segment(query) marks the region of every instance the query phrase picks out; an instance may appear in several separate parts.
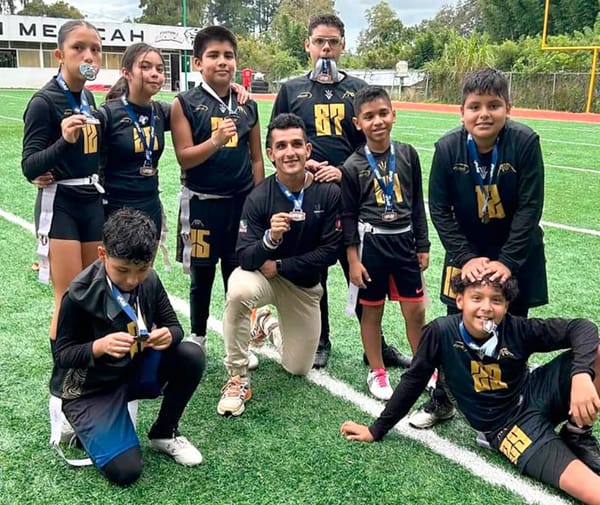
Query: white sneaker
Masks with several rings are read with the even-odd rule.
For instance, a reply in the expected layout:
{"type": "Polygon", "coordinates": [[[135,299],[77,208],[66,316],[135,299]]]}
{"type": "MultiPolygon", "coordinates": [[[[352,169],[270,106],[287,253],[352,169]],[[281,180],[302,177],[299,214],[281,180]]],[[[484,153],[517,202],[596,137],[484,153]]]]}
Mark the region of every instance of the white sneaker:
{"type": "Polygon", "coordinates": [[[199,336],[195,334],[191,334],[189,340],[191,342],[196,344],[200,346],[206,355],[207,353],[207,340],[206,336],[199,336]]]}
{"type": "Polygon", "coordinates": [[[245,403],[251,398],[252,394],[249,378],[237,375],[230,378],[221,390],[221,397],[218,403],[217,408],[218,414],[225,416],[239,416],[245,411],[245,403]]]}
{"type": "Polygon", "coordinates": [[[387,371],[384,369],[377,369],[369,371],[367,378],[367,384],[372,395],[377,399],[386,401],[390,399],[393,393],[393,389],[389,382],[389,377],[387,371]]]}
{"type": "Polygon", "coordinates": [[[184,437],[178,435],[171,438],[161,439],[150,439],[149,444],[153,450],[164,453],[170,456],[178,463],[185,466],[194,466],[202,463],[203,458],[199,450],[184,437]]]}
{"type": "Polygon", "coordinates": [[[259,361],[257,356],[252,351],[248,350],[248,363],[247,367],[249,371],[254,371],[258,369],[259,367],[259,361]]]}

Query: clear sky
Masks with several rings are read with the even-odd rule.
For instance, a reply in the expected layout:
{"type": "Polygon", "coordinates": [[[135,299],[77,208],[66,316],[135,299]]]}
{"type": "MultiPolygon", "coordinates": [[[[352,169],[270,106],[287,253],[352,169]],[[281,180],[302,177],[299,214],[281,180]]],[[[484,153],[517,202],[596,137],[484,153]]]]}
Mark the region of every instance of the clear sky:
{"type": "MultiPolygon", "coordinates": [[[[119,22],[128,17],[132,18],[141,15],[141,11],[138,7],[139,0],[84,0],[66,1],[75,6],[91,21],[112,21],[119,22]]],[[[346,26],[347,36],[347,48],[354,48],[359,32],[366,28],[365,11],[377,4],[379,0],[336,0],[335,7],[346,26]]],[[[388,0],[389,5],[393,8],[403,23],[408,26],[418,24],[421,20],[432,18],[441,7],[446,4],[455,4],[457,0],[388,0]]],[[[46,3],[50,3],[54,0],[45,0],[46,3]]]]}

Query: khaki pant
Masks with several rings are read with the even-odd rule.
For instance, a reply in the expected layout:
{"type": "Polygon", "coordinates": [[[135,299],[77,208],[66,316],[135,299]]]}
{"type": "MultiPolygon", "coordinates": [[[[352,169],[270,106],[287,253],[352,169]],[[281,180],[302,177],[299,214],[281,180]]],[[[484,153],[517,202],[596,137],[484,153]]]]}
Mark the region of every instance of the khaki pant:
{"type": "Polygon", "coordinates": [[[224,362],[230,376],[238,375],[243,376],[247,375],[248,360],[247,355],[250,337],[250,316],[253,308],[271,304],[276,306],[279,315],[280,335],[275,335],[274,343],[281,355],[283,368],[290,373],[296,375],[305,375],[311,369],[318,344],[321,327],[319,302],[322,295],[322,288],[320,284],[310,288],[299,287],[280,275],[268,280],[258,271],[247,271],[237,267],[229,278],[223,322],[223,332],[226,354],[224,362]]]}

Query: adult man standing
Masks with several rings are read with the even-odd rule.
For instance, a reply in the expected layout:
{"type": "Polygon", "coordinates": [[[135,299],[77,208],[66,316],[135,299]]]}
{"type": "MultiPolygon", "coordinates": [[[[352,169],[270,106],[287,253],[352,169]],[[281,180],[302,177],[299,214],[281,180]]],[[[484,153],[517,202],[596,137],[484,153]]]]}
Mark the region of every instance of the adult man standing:
{"type": "MultiPolygon", "coordinates": [[[[356,91],[368,85],[365,81],[347,74],[337,69],[337,63],[345,47],[344,35],[345,31],[344,23],[333,13],[314,17],[309,21],[308,36],[305,42],[305,48],[310,58],[313,69],[310,73],[288,81],[283,84],[276,98],[272,112],[272,119],[281,113],[291,112],[302,118],[306,126],[306,133],[312,146],[312,153],[305,167],[312,172],[316,182],[340,182],[342,175],[340,167],[346,159],[357,148],[365,143],[364,135],[353,126],[352,119],[354,115],[353,101],[356,91]]],[[[324,292],[321,302],[321,334],[314,362],[316,368],[325,367],[328,361],[330,351],[328,302],[326,285],[327,279],[327,269],[323,269],[321,280],[324,292]]],[[[399,351],[383,342],[383,355],[386,366],[406,366],[408,358],[404,358],[403,364],[399,351]]],[[[339,250],[339,257],[347,279],[348,268],[344,250],[339,250]]],[[[362,311],[360,304],[355,310],[360,321],[362,311]]]]}
{"type": "Polygon", "coordinates": [[[340,188],[335,184],[315,184],[313,174],[304,169],[311,151],[301,119],[293,114],[281,114],[271,121],[267,134],[267,153],[277,171],[248,195],[242,214],[237,249],[240,266],[230,275],[223,322],[223,331],[226,353],[225,363],[229,376],[217,408],[218,414],[238,416],[245,411],[245,403],[252,395],[248,373],[248,349],[250,338],[250,315],[254,307],[272,304],[277,307],[281,330],[270,334],[276,336],[273,343],[281,353],[283,368],[291,374],[304,375],[311,369],[320,334],[319,302],[322,295],[319,272],[336,261],[342,237],[339,221],[340,188]]]}

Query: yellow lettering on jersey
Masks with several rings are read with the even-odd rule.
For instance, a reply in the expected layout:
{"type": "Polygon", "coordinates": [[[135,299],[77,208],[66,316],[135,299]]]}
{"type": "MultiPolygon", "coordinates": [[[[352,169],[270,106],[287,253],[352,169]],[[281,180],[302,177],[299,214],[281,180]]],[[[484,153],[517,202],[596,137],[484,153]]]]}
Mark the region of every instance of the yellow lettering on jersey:
{"type": "MultiPolygon", "coordinates": [[[[133,128],[134,153],[139,153],[145,151],[144,146],[139,135],[137,128],[133,128]]],[[[144,134],[147,146],[150,142],[150,128],[151,127],[147,126],[142,128],[143,134],[144,134]]],[[[159,141],[157,136],[155,135],[153,146],[153,151],[157,151],[159,148],[159,141]]]]}
{"type": "Polygon", "coordinates": [[[334,135],[339,136],[343,135],[342,127],[341,123],[345,117],[345,103],[333,103],[329,104],[315,104],[314,109],[316,136],[329,136],[334,135]],[[332,129],[332,122],[333,124],[333,132],[332,129]]]}
{"type": "MultiPolygon", "coordinates": [[[[397,173],[394,173],[394,182],[393,189],[396,203],[402,203],[403,201],[402,193],[399,178],[397,173]]],[[[376,179],[374,179],[374,192],[376,201],[379,206],[384,206],[384,194],[382,189],[376,179]]],[[[383,177],[384,182],[387,186],[387,177],[383,177]]]]}
{"type": "MultiPolygon", "coordinates": [[[[142,351],[142,343],[138,341],[134,341],[130,348],[130,355],[132,359],[135,355],[135,354],[142,351]]],[[[132,321],[127,324],[127,332],[131,335],[135,337],[138,333],[137,324],[132,321]]]]}
{"type": "Polygon", "coordinates": [[[457,294],[452,290],[451,285],[451,279],[456,275],[461,273],[461,269],[451,266],[447,266],[444,271],[443,280],[443,285],[442,294],[448,297],[455,299],[457,294]]]}
{"type": "MultiPolygon", "coordinates": [[[[486,185],[486,189],[489,195],[488,208],[489,216],[490,220],[494,218],[499,219],[505,218],[505,214],[499,193],[498,188],[496,184],[486,185]]],[[[484,196],[480,186],[475,186],[475,189],[477,197],[477,202],[479,217],[481,220],[483,217],[481,210],[484,200],[484,196]]]]}
{"type": "Polygon", "coordinates": [[[92,154],[98,152],[98,136],[97,132],[96,125],[92,124],[86,124],[82,130],[83,142],[83,150],[84,154],[92,154]]]}
{"type": "Polygon", "coordinates": [[[190,231],[190,235],[192,244],[191,256],[197,258],[210,258],[210,244],[206,241],[206,237],[210,236],[210,230],[200,229],[193,229],[193,227],[190,231]]]}
{"type": "Polygon", "coordinates": [[[503,454],[514,464],[516,464],[519,458],[532,443],[531,439],[516,425],[514,425],[505,437],[499,447],[499,451],[503,454]]]}
{"type": "MultiPolygon", "coordinates": [[[[211,117],[211,132],[215,132],[218,129],[219,125],[225,118],[221,117],[211,117]]],[[[223,146],[226,147],[235,148],[238,146],[239,138],[237,133],[232,136],[232,138],[223,146]]]]}
{"type": "Polygon", "coordinates": [[[491,391],[502,389],[507,389],[507,384],[502,381],[502,373],[499,364],[495,363],[491,364],[484,364],[481,362],[471,360],[471,374],[473,379],[474,389],[476,392],[491,391]]]}

